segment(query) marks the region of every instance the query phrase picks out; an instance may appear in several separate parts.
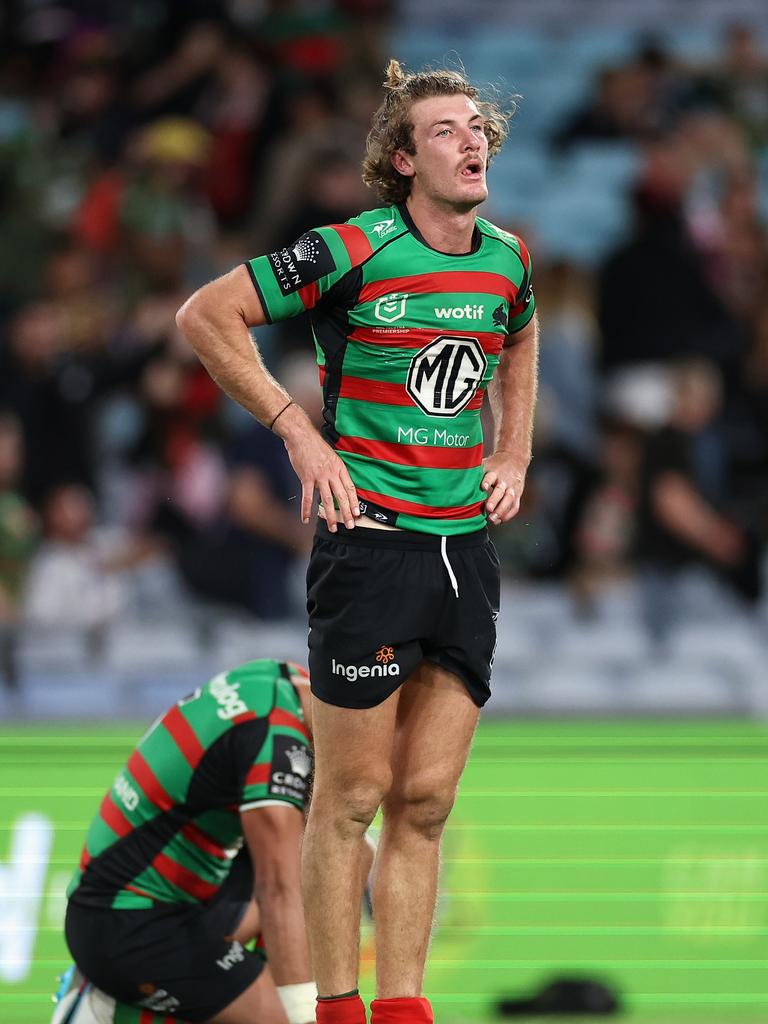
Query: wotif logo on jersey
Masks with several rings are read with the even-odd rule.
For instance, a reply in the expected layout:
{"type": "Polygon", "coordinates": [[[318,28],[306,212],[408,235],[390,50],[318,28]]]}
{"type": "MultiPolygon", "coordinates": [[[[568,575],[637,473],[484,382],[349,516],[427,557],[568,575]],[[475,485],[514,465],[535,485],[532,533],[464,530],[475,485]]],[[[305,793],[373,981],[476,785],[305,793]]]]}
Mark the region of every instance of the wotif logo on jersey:
{"type": "Polygon", "coordinates": [[[387,323],[391,323],[401,319],[405,314],[407,300],[410,296],[406,293],[404,294],[398,293],[392,293],[378,299],[375,305],[374,312],[374,317],[379,320],[387,323]]]}
{"type": "Polygon", "coordinates": [[[480,320],[484,317],[484,305],[467,303],[463,306],[453,307],[434,307],[435,316],[439,319],[457,319],[480,320]]]}

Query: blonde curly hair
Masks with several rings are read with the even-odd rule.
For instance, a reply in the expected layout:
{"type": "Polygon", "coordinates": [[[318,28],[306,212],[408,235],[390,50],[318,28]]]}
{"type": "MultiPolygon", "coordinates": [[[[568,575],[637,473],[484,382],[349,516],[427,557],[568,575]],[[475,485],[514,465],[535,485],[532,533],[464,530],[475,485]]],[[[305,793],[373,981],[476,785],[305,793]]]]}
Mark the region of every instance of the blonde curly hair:
{"type": "Polygon", "coordinates": [[[362,175],[365,184],[376,191],[380,199],[388,204],[403,202],[409,194],[412,179],[401,174],[392,166],[391,156],[398,148],[413,156],[416,151],[413,139],[413,124],[410,118],[411,106],[418,100],[441,96],[464,95],[475,101],[479,112],[484,117],[484,127],[488,142],[488,162],[501,148],[508,135],[508,122],[514,111],[514,103],[509,113],[504,113],[494,102],[480,99],[479,90],[469,82],[462,72],[446,69],[424,70],[414,73],[405,73],[399,61],[391,59],[387,67],[384,83],[385,98],[375,114],[367,138],[362,175]]]}

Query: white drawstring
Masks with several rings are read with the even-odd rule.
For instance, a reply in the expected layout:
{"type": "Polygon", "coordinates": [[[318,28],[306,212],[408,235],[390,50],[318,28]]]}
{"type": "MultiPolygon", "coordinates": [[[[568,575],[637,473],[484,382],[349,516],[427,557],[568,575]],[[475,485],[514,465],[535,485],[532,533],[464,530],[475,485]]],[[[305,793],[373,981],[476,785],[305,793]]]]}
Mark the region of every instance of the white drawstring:
{"type": "Polygon", "coordinates": [[[441,556],[447,570],[453,590],[457,599],[459,596],[458,583],[447,554],[447,536],[441,536],[441,556]]]}

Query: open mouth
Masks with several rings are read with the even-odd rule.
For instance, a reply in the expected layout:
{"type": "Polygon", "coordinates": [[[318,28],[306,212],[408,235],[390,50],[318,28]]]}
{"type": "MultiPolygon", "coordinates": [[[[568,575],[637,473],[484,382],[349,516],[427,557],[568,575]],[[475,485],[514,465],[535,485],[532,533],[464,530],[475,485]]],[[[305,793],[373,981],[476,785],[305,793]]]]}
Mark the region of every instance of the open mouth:
{"type": "Polygon", "coordinates": [[[461,176],[470,180],[479,180],[482,175],[482,162],[478,160],[466,164],[460,171],[461,176]]]}

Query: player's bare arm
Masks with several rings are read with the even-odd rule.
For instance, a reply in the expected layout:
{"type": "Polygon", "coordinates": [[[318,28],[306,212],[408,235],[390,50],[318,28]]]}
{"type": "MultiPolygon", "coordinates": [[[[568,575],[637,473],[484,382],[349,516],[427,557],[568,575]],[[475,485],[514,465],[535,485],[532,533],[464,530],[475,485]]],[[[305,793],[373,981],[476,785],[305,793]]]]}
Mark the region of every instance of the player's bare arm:
{"type": "Polygon", "coordinates": [[[310,982],[312,977],[300,885],[300,861],[299,854],[304,817],[298,807],[269,805],[248,810],[241,814],[243,831],[252,859],[254,875],[254,894],[259,907],[262,932],[277,986],[293,985],[310,982]]]}
{"type": "Polygon", "coordinates": [[[185,335],[212,377],[222,389],[264,425],[272,429],[283,439],[292,465],[302,484],[301,518],[304,523],[309,522],[315,489],[323,503],[329,528],[335,532],[337,520],[351,528],[359,512],[356,491],[344,463],[320,435],[305,412],[267,370],[249,328],[265,325],[267,321],[260,300],[244,267],[238,267],[195,292],[177,312],[177,324],[185,335]]]}
{"type": "Polygon", "coordinates": [[[507,522],[517,514],[531,457],[533,422],[537,388],[538,342],[538,321],[535,313],[529,323],[517,333],[510,336],[510,341],[503,349],[499,364],[488,389],[494,421],[494,450],[484,461],[484,474],[482,486],[487,493],[486,506],[490,521],[495,524],[507,522]]]}

